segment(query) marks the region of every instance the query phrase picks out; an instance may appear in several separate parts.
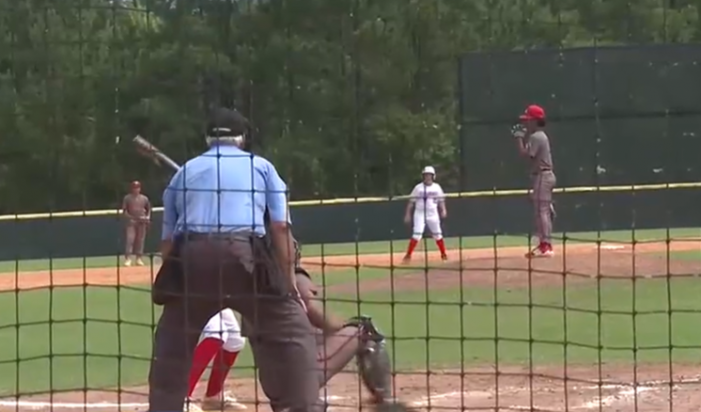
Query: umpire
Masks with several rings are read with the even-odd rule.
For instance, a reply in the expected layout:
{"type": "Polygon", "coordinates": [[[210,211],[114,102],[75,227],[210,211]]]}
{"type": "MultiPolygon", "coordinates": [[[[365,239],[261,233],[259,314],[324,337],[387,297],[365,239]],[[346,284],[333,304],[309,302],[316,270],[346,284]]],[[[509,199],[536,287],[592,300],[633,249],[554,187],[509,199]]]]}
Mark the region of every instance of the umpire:
{"type": "Polygon", "coordinates": [[[187,389],[188,367],[200,333],[209,318],[227,306],[237,311],[251,327],[249,337],[275,352],[276,362],[265,362],[253,357],[260,369],[261,385],[266,394],[275,394],[274,411],[312,411],[318,402],[318,376],[314,333],[295,283],[294,255],[285,184],[271,162],[242,150],[248,128],[248,120],[234,110],[221,108],[214,111],[207,125],[208,151],[188,161],[173,177],[163,195],[164,208],[161,253],[165,260],[153,285],[153,302],[164,306],[157,326],[149,378],[149,412],[182,412],[187,389]],[[271,223],[266,234],[263,215],[268,208],[271,223]]]}

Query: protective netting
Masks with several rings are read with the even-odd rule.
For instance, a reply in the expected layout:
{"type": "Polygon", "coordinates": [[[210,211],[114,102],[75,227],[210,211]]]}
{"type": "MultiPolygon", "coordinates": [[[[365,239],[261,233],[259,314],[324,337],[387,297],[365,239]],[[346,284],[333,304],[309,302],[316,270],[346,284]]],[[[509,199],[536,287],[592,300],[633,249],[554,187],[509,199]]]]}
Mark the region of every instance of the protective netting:
{"type": "MultiPolygon", "coordinates": [[[[154,329],[162,310],[151,302],[149,288],[160,266],[161,194],[173,171],[137,155],[130,141],[139,134],[180,163],[204,151],[204,116],[217,106],[235,107],[251,121],[250,149],[271,160],[290,187],[295,237],[303,244],[302,265],[310,274],[324,308],[341,319],[368,314],[386,337],[393,366],[394,394],[417,409],[567,411],[697,411],[699,403],[699,269],[699,120],[701,115],[698,5],[685,1],[572,2],[405,0],[292,1],[176,0],[127,1],[89,0],[0,1],[0,231],[0,310],[0,410],[146,410],[154,329]],[[546,109],[557,178],[554,257],[539,259],[523,258],[534,245],[528,166],[519,156],[508,128],[531,102],[546,109]],[[447,215],[440,223],[445,239],[431,239],[437,220],[407,211],[407,197],[429,164],[446,194],[447,215]],[[121,209],[132,181],[139,181],[153,208],[149,224],[132,225],[121,209]],[[423,241],[410,242],[417,218],[427,220],[423,241]],[[401,261],[411,243],[418,243],[410,263],[401,261]],[[437,249],[447,247],[447,262],[437,249]]],[[[237,356],[242,340],[231,339],[194,391],[192,407],[214,408],[203,400],[226,376],[216,365],[233,365],[223,388],[249,409],[271,410],[259,384],[249,344],[237,356]]],[[[332,411],[371,407],[352,363],[320,392],[332,411]]]]}

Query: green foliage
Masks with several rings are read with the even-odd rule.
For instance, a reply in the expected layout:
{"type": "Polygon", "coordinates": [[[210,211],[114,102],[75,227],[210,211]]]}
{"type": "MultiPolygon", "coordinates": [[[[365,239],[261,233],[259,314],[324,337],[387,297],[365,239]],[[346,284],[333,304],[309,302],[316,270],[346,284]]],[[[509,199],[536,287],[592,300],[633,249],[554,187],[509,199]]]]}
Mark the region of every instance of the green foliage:
{"type": "Polygon", "coordinates": [[[166,176],[115,141],[128,141],[138,131],[181,161],[204,149],[201,128],[203,115],[212,104],[235,105],[249,115],[255,124],[256,150],[273,160],[291,186],[296,199],[322,197],[405,193],[415,182],[421,166],[435,164],[446,188],[457,187],[459,167],[456,123],[456,58],[467,51],[698,41],[700,34],[698,2],[646,0],[625,1],[523,0],[336,0],[242,0],[29,0],[24,2],[0,0],[0,121],[3,133],[0,143],[0,194],[5,212],[116,206],[126,181],[137,178],[146,181],[148,190],[159,192],[166,176]]]}

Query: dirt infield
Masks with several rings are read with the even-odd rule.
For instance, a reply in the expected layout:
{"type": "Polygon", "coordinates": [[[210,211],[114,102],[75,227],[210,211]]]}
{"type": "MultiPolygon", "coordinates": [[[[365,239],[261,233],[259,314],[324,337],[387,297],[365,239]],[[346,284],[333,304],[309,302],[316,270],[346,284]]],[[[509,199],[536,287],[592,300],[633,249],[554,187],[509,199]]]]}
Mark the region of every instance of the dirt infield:
{"type": "MultiPolygon", "coordinates": [[[[655,365],[605,364],[601,365],[583,365],[535,366],[531,369],[506,365],[486,365],[457,370],[434,370],[398,375],[395,380],[398,396],[423,410],[430,408],[495,411],[585,411],[589,410],[654,412],[669,410],[684,412],[697,411],[701,402],[699,365],[655,365]]],[[[449,265],[441,265],[436,254],[428,254],[425,259],[417,255],[415,272],[363,281],[359,284],[338,284],[328,288],[335,292],[384,290],[392,286],[397,290],[449,289],[479,285],[515,288],[594,282],[598,277],[613,278],[689,275],[701,274],[701,260],[669,260],[664,251],[701,250],[701,241],[637,244],[634,249],[629,245],[604,245],[580,244],[557,250],[557,258],[528,261],[523,258],[524,248],[506,248],[494,249],[451,251],[452,260],[449,265]]],[[[145,410],[147,387],[123,388],[119,393],[92,390],[0,400],[0,410],[32,409],[36,410],[97,408],[110,411],[123,410],[145,410]]],[[[55,285],[95,285],[142,284],[150,281],[155,267],[62,271],[0,276],[0,290],[24,290],[55,285]]],[[[364,255],[305,259],[305,266],[317,272],[323,271],[331,277],[336,270],[358,267],[387,267],[398,264],[401,255],[364,255]]],[[[327,394],[332,410],[357,410],[359,400],[364,397],[355,374],[349,371],[331,380],[327,394]]],[[[229,386],[242,401],[255,407],[256,399],[262,403],[265,398],[251,379],[231,379],[229,386]]]]}

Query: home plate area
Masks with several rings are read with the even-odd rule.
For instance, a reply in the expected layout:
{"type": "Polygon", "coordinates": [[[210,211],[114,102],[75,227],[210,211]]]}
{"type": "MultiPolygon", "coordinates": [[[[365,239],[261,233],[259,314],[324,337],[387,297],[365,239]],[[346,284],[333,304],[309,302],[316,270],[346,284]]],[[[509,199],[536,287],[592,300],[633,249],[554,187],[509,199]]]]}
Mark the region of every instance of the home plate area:
{"type": "MultiPolygon", "coordinates": [[[[464,371],[433,371],[429,374],[423,373],[400,374],[395,377],[396,397],[418,411],[439,410],[486,411],[534,411],[543,412],[556,411],[685,412],[698,411],[701,404],[701,380],[695,374],[700,370],[698,365],[675,365],[670,375],[668,365],[656,367],[647,365],[636,370],[603,364],[602,367],[569,366],[565,377],[564,369],[536,368],[531,372],[526,368],[500,368],[498,373],[492,368],[471,368],[464,371]],[[639,383],[633,386],[634,374],[639,383]]],[[[69,392],[1,400],[0,410],[78,410],[97,409],[107,411],[146,411],[146,386],[115,391],[101,391],[69,392]]],[[[328,410],[337,412],[367,410],[373,410],[367,402],[368,397],[355,374],[350,371],[332,379],[325,395],[329,405],[328,410]]],[[[248,379],[232,379],[226,385],[250,411],[271,411],[265,403],[265,397],[255,381],[248,379]]]]}

